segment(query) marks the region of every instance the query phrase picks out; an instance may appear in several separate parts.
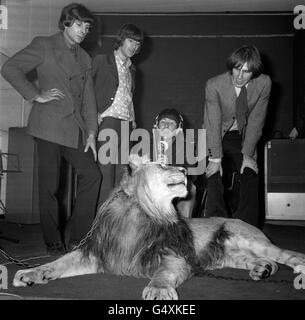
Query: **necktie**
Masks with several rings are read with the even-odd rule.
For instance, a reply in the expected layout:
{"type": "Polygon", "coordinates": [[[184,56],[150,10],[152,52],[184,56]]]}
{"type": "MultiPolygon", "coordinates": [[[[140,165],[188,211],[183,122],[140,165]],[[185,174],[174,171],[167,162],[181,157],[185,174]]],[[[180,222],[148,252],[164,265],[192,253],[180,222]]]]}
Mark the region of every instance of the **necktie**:
{"type": "Polygon", "coordinates": [[[239,132],[241,132],[247,122],[247,118],[246,117],[248,110],[247,95],[247,91],[245,86],[244,85],[241,89],[240,93],[236,101],[236,116],[239,132]]]}

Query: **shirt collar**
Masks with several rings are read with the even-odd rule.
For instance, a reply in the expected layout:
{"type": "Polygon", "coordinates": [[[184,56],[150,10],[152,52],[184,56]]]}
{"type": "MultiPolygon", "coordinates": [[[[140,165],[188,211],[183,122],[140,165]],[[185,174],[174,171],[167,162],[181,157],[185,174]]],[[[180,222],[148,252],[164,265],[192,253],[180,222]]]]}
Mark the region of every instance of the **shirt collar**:
{"type": "MultiPolygon", "coordinates": [[[[231,82],[235,89],[240,90],[238,89],[242,89],[240,87],[236,87],[233,83],[233,78],[231,74],[230,76],[231,82]]],[[[251,81],[252,83],[253,79],[249,79],[251,80],[244,86],[247,88],[248,88],[248,86],[250,83],[251,81]]]]}
{"type": "MultiPolygon", "coordinates": [[[[234,86],[235,89],[240,90],[242,88],[240,87],[234,86]]],[[[249,82],[244,86],[247,88],[248,88],[249,82]]]]}

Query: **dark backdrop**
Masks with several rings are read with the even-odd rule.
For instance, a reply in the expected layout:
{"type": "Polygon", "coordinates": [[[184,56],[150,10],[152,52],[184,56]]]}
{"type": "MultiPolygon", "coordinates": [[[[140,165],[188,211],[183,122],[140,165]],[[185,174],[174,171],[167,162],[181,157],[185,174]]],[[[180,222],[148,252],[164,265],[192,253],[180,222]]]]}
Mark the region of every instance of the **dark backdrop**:
{"type": "Polygon", "coordinates": [[[186,119],[187,127],[200,128],[203,120],[204,85],[207,79],[225,71],[227,56],[238,47],[244,44],[253,44],[257,46],[262,55],[265,66],[265,72],[271,76],[273,83],[272,92],[269,105],[269,110],[264,132],[264,138],[270,138],[273,134],[287,136],[293,124],[293,46],[295,36],[293,26],[293,14],[260,14],[172,14],[168,15],[97,14],[97,26],[88,38],[84,45],[92,56],[101,52],[109,52],[112,48],[117,30],[123,23],[134,23],[144,31],[145,37],[143,49],[133,60],[137,68],[137,81],[134,101],[137,121],[138,125],[147,129],[151,128],[156,114],[165,107],[174,107],[180,111],[186,119]]]}

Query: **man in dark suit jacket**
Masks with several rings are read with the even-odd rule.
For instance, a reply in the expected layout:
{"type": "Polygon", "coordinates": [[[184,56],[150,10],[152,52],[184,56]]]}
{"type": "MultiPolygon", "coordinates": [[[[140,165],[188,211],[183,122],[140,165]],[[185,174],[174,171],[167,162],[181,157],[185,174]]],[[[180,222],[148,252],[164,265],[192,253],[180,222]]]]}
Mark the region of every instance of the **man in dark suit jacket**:
{"type": "Polygon", "coordinates": [[[114,49],[112,53],[97,55],[93,60],[93,74],[98,112],[99,132],[97,144],[99,165],[103,175],[103,181],[100,191],[98,204],[102,204],[108,197],[110,193],[122,177],[123,169],[121,155],[126,154],[128,159],[129,149],[129,145],[121,143],[121,135],[128,135],[131,130],[136,127],[135,116],[133,102],[133,95],[135,87],[135,68],[130,59],[140,51],[143,40],[143,33],[138,27],[132,24],[125,24],[119,29],[114,49]],[[111,145],[111,160],[106,155],[109,142],[107,139],[109,129],[115,131],[117,138],[117,146],[111,145]],[[122,133],[122,128],[126,128],[127,130],[122,133]]]}
{"type": "Polygon", "coordinates": [[[233,216],[254,225],[258,225],[258,171],[256,159],[256,145],[261,136],[266,116],[267,108],[271,87],[270,77],[261,73],[262,67],[261,57],[256,47],[252,46],[243,46],[232,53],[227,62],[228,72],[217,76],[207,81],[205,94],[204,126],[207,136],[208,163],[206,171],[208,182],[206,212],[207,216],[227,216],[223,195],[224,191],[221,178],[224,168],[229,168],[237,174],[237,179],[240,183],[239,201],[238,206],[233,216]]]}
{"type": "Polygon", "coordinates": [[[96,157],[96,150],[95,141],[97,129],[97,114],[93,83],[91,72],[91,60],[89,56],[79,45],[85,38],[93,21],[92,15],[84,6],[77,4],[72,4],[63,8],[59,22],[60,32],[48,37],[35,37],[31,43],[8,60],[1,70],[2,76],[26,99],[33,102],[32,108],[28,122],[27,132],[36,138],[39,162],[39,193],[40,221],[47,250],[52,254],[61,253],[65,250],[62,237],[58,229],[58,205],[56,197],[60,175],[60,160],[63,156],[75,169],[78,175],[78,185],[77,196],[70,224],[70,239],[64,239],[72,244],[79,242],[90,229],[95,213],[97,199],[101,176],[100,171],[95,163],[96,157]],[[33,69],[37,70],[38,87],[27,80],[26,74],[33,69]]]}

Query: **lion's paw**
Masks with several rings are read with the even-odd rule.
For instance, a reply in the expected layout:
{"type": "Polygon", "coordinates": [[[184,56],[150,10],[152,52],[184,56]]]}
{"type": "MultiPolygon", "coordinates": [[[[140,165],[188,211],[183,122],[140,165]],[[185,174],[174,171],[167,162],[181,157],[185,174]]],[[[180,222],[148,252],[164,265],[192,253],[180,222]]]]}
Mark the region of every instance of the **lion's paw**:
{"type": "Polygon", "coordinates": [[[156,287],[148,285],[148,286],[144,288],[142,295],[142,298],[145,300],[178,300],[178,295],[176,290],[172,287],[156,287]]]}
{"type": "Polygon", "coordinates": [[[13,281],[13,285],[16,287],[25,286],[30,286],[34,284],[44,284],[48,282],[50,280],[54,279],[53,270],[50,268],[43,269],[39,268],[33,268],[35,269],[20,270],[16,273],[13,281]]]}
{"type": "Polygon", "coordinates": [[[256,281],[268,278],[271,275],[275,273],[278,269],[278,268],[277,264],[273,263],[261,263],[257,265],[250,271],[250,273],[249,274],[252,279],[256,281]]]}

